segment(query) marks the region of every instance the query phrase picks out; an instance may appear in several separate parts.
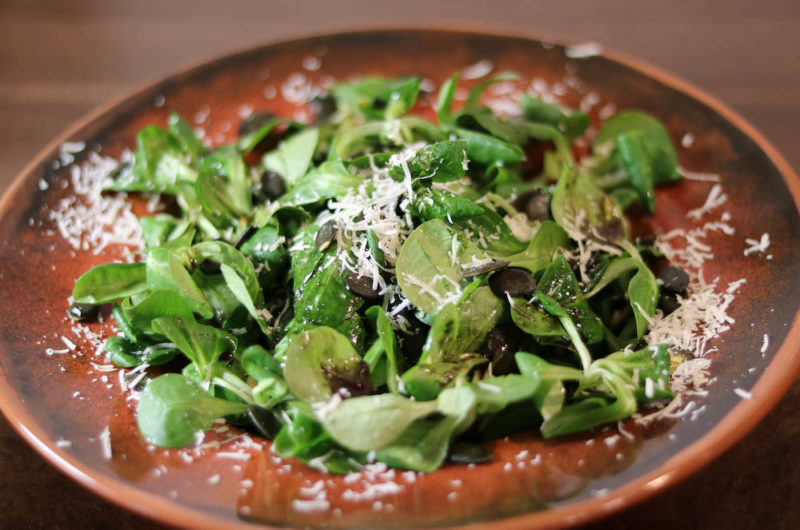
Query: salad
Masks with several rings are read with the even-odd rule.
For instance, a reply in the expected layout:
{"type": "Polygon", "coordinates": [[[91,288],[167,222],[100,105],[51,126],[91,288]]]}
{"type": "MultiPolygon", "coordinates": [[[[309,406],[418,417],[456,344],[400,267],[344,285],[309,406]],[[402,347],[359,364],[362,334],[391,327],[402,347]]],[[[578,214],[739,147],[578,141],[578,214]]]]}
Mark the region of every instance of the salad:
{"type": "Polygon", "coordinates": [[[119,166],[105,186],[108,190],[157,194],[169,202],[172,211],[139,218],[144,245],[133,262],[100,264],[83,274],[74,286],[69,314],[77,320],[92,318],[101,304],[110,304],[119,332],[104,343],[111,362],[122,368],[161,366],[143,389],[137,407],[138,428],[151,444],[172,448],[191,445],[219,419],[274,441],[273,451],[333,473],[347,473],[375,460],[397,468],[431,472],[447,461],[477,464],[493,458],[482,442],[535,428],[546,438],[586,431],[671,400],[670,375],[683,359],[683,352],[649,341],[648,330],[654,318],[677,309],[687,290],[688,274],[668,264],[650,240],[633,238],[624,211],[655,212],[655,187],[679,181],[677,158],[665,127],[643,111],[628,110],[609,118],[591,138],[591,152],[578,157],[577,142],[587,143],[588,115],[523,94],[514,113],[504,116],[481,104],[482,94],[491,84],[516,79],[513,73],[500,74],[473,87],[458,110],[454,102],[459,80],[457,72],[439,88],[435,122],[417,112],[421,78],[366,78],[336,85],[312,104],[317,117],[313,126],[264,113],[243,120],[237,141],[209,149],[182,117],[170,115],[166,129],[152,124],[139,132],[134,157],[119,166]]]}

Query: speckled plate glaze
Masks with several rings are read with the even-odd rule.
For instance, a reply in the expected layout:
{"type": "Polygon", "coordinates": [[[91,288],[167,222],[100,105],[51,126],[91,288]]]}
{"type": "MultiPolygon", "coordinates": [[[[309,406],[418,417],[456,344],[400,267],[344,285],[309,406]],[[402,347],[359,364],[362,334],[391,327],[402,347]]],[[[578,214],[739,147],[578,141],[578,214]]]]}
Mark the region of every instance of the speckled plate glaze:
{"type": "MultiPolygon", "coordinates": [[[[800,324],[797,317],[800,298],[800,181],[780,156],[751,126],[715,99],[655,69],[613,54],[569,59],[563,46],[528,38],[475,32],[425,29],[350,32],[273,44],[218,59],[154,83],[91,114],[57,139],[26,168],[2,201],[0,232],[0,406],[22,435],[51,462],[83,485],[128,508],[175,525],[196,528],[247,528],[256,525],[328,527],[396,527],[465,525],[508,529],[564,527],[593,519],[653,495],[697,470],[748,432],[779,399],[800,370],[800,324]],[[719,278],[720,285],[746,278],[728,312],[737,322],[715,345],[708,395],[695,397],[697,414],[644,427],[627,422],[622,437],[615,428],[548,442],[528,433],[490,444],[496,461],[476,467],[447,466],[429,476],[379,476],[373,480],[397,485],[366,493],[363,482],[322,475],[297,463],[275,461],[266,444],[243,449],[247,460],[224,457],[229,446],[201,452],[149,450],[136,429],[132,403],[120,390],[114,373],[105,374],[92,364],[105,364],[86,343],[73,338],[64,311],[74,280],[92,265],[117,256],[119,251],[73,251],[55,230],[47,214],[58,201],[72,194],[67,169],[56,163],[61,142],[85,140],[89,149],[113,156],[134,145],[135,132],[149,123],[164,124],[170,110],[198,120],[212,142],[232,140],[242,109],[268,110],[290,116],[302,109],[282,98],[337,79],[366,74],[420,74],[438,83],[453,70],[484,60],[492,61],[495,71],[516,70],[526,83],[540,78],[575,106],[592,91],[600,102],[592,110],[595,117],[609,101],[619,108],[643,108],[665,121],[677,146],[682,167],[721,174],[734,236],[711,235],[716,257],[705,268],[706,279],[719,278]],[[322,479],[329,509],[309,513],[297,510],[292,501],[314,497],[307,487],[322,479]],[[759,238],[764,232],[771,235],[769,251],[744,256],[745,238],[759,238]],[[78,348],[65,354],[46,355],[45,348],[65,348],[60,335],[72,337],[78,348]],[[107,425],[112,452],[104,459],[101,437],[107,425]],[[690,147],[679,147],[686,132],[695,136],[690,147]],[[751,391],[752,399],[742,399],[735,389],[751,391]],[[765,334],[770,342],[762,354],[765,334]]],[[[684,213],[703,204],[712,184],[690,180],[659,192],[657,215],[638,224],[655,232],[691,226],[684,213]]],[[[230,433],[211,433],[205,441],[222,439],[230,433]]]]}

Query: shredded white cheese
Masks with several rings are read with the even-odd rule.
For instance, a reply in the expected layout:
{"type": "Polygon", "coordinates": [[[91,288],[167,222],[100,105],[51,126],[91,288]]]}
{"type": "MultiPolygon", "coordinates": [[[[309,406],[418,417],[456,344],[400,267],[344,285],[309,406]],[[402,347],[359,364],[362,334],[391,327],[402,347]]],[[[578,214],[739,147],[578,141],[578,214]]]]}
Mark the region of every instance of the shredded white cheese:
{"type": "Polygon", "coordinates": [[[771,243],[769,233],[765,233],[757,240],[750,238],[745,238],[745,243],[750,246],[744,249],[743,254],[746,256],[757,252],[760,253],[764,253],[769,247],[771,243]]]}
{"type": "Polygon", "coordinates": [[[475,63],[462,69],[461,72],[460,77],[465,80],[477,79],[483,77],[484,77],[490,73],[494,67],[493,62],[487,59],[483,59],[475,63]]]}
{"type": "MultiPolygon", "coordinates": [[[[85,164],[69,166],[72,191],[70,195],[58,201],[47,214],[48,219],[55,223],[57,231],[70,246],[77,250],[91,250],[94,255],[98,254],[111,245],[124,245],[138,249],[142,244],[141,233],[137,217],[133,214],[131,204],[124,193],[103,194],[103,187],[112,172],[118,168],[120,162],[91,152],[85,164]]],[[[122,157],[121,163],[129,163],[133,154],[126,150],[122,157]]]]}
{"type": "Polygon", "coordinates": [[[720,206],[726,202],[728,198],[727,194],[724,193],[720,184],[715,184],[711,189],[704,204],[699,208],[691,210],[686,214],[686,218],[697,220],[714,209],[720,206]]]}
{"type": "Polygon", "coordinates": [[[704,182],[720,182],[721,179],[719,174],[713,173],[709,173],[692,171],[682,167],[679,167],[678,170],[683,177],[689,180],[699,181],[704,182]]]}
{"type": "Polygon", "coordinates": [[[101,453],[104,460],[110,460],[112,457],[112,448],[110,440],[110,433],[109,426],[106,426],[97,438],[100,443],[101,449],[101,453]]]}
{"type": "Polygon", "coordinates": [[[532,223],[524,213],[519,212],[515,215],[505,215],[504,220],[511,230],[513,235],[522,242],[528,242],[532,240],[538,230],[537,224],[532,223]]]}
{"type": "Polygon", "coordinates": [[[716,338],[722,333],[729,330],[735,320],[726,313],[728,308],[735,298],[735,294],[744,279],[730,283],[724,292],[717,292],[718,279],[708,283],[703,280],[702,276],[698,276],[695,282],[690,284],[688,298],[680,300],[680,306],[673,312],[665,316],[659,310],[650,320],[650,330],[645,338],[649,345],[667,344],[681,351],[687,351],[701,357],[707,354],[707,345],[710,340],[716,338]]]}
{"type": "Polygon", "coordinates": [[[587,58],[602,54],[602,48],[597,42],[586,42],[565,47],[565,55],[570,58],[577,59],[587,58]]]}
{"type": "Polygon", "coordinates": [[[315,499],[308,500],[298,499],[294,499],[292,502],[292,509],[298,512],[305,513],[327,512],[330,509],[331,505],[329,501],[324,499],[319,500],[315,499]]]}

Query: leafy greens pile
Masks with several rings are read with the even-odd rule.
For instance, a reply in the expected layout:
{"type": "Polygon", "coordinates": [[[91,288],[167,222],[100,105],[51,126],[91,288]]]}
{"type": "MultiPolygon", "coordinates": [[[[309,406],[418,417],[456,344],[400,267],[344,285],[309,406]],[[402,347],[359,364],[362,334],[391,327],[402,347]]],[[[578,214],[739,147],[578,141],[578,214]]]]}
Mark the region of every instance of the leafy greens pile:
{"type": "Polygon", "coordinates": [[[104,344],[112,362],[121,367],[165,365],[166,374],[150,379],[138,403],[138,424],[146,440],[163,447],[188,446],[218,418],[273,440],[277,453],[335,473],[349,472],[374,459],[401,468],[430,472],[446,461],[481,462],[492,457],[479,443],[532,427],[549,439],[629,417],[641,405],[670,398],[670,353],[665,346],[647,348],[643,339],[663,293],[648,262],[660,256],[654,248],[631,240],[623,211],[634,203],[654,212],[654,186],[679,180],[676,156],[664,126],[647,114],[629,110],[607,120],[595,138],[592,154],[576,164],[572,145],[589,128],[589,116],[523,94],[517,116],[500,116],[479,102],[489,84],[514,78],[505,73],[473,87],[459,112],[453,110],[457,73],[440,87],[437,124],[411,113],[420,92],[420,78],[368,78],[335,86],[330,95],[313,102],[318,114],[313,127],[261,113],[244,121],[237,142],[209,149],[179,116],[171,115],[166,129],[150,125],[138,134],[134,162],[119,167],[106,186],[110,190],[154,193],[173,198],[174,211],[140,218],[144,244],[138,262],[104,264],[87,271],[75,284],[70,315],[83,319],[108,302],[120,332],[104,344]]]}

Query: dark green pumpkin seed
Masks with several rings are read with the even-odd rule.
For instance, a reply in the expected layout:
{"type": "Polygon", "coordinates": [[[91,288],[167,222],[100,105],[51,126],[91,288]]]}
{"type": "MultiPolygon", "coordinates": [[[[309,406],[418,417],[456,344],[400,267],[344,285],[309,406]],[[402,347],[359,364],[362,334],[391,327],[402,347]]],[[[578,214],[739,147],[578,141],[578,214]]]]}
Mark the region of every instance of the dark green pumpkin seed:
{"type": "Polygon", "coordinates": [[[535,188],[526,191],[519,195],[512,204],[512,206],[526,215],[532,221],[540,221],[550,219],[550,203],[553,196],[548,192],[539,188],[535,188]]]}
{"type": "Polygon", "coordinates": [[[673,266],[669,266],[660,271],[658,278],[661,282],[661,288],[672,293],[684,293],[689,284],[689,276],[685,271],[673,266]]]}
{"type": "Polygon", "coordinates": [[[516,297],[527,297],[533,294],[537,287],[537,283],[530,272],[526,270],[515,268],[510,268],[494,273],[489,279],[489,286],[494,294],[504,300],[507,296],[516,297]]]}
{"type": "Polygon", "coordinates": [[[251,404],[248,408],[247,416],[253,426],[259,435],[271,440],[278,434],[282,426],[280,422],[273,413],[263,407],[257,405],[251,404]]]}
{"type": "Polygon", "coordinates": [[[98,313],[99,306],[94,304],[80,303],[73,302],[67,310],[68,317],[78,321],[85,320],[94,316],[98,313]]]}
{"type": "Polygon", "coordinates": [[[204,260],[200,265],[200,270],[205,274],[210,275],[221,274],[221,265],[215,261],[209,260],[204,260]]]}
{"type": "Polygon", "coordinates": [[[377,288],[373,288],[373,278],[369,276],[353,273],[345,276],[345,282],[348,289],[357,295],[369,300],[375,300],[380,298],[379,290],[377,288]]]}
{"type": "Polygon", "coordinates": [[[317,234],[315,241],[315,246],[317,250],[321,252],[326,250],[335,239],[337,235],[338,229],[337,225],[335,221],[329,221],[322,226],[317,234]]]}
{"type": "Polygon", "coordinates": [[[257,230],[258,230],[256,226],[248,226],[246,230],[242,232],[236,240],[234,246],[237,250],[241,248],[241,246],[255,234],[257,230]]]}
{"type": "Polygon", "coordinates": [[[493,262],[470,268],[464,269],[463,278],[469,278],[478,276],[504,268],[509,265],[510,261],[493,261],[493,262]]]}
{"type": "Polygon", "coordinates": [[[514,325],[503,324],[491,329],[487,335],[486,341],[481,349],[481,353],[492,361],[492,375],[505,375],[513,372],[515,367],[514,355],[519,351],[519,346],[522,339],[520,330],[514,325]]]}
{"type": "Polygon", "coordinates": [[[636,238],[635,241],[638,245],[643,246],[652,246],[656,243],[657,237],[653,234],[642,236],[636,238]]]}
{"type": "Polygon", "coordinates": [[[335,101],[333,97],[329,95],[323,96],[315,96],[309,104],[310,109],[315,113],[314,124],[317,125],[327,122],[330,118],[337,110],[335,101]]]}
{"type": "Polygon", "coordinates": [[[282,177],[276,173],[267,170],[262,173],[260,183],[260,188],[259,190],[263,196],[269,199],[276,199],[284,195],[286,191],[285,183],[282,177]]]}
{"type": "Polygon", "coordinates": [[[673,312],[679,308],[680,304],[677,294],[670,292],[666,291],[662,291],[659,300],[658,307],[667,315],[673,312]]]}

